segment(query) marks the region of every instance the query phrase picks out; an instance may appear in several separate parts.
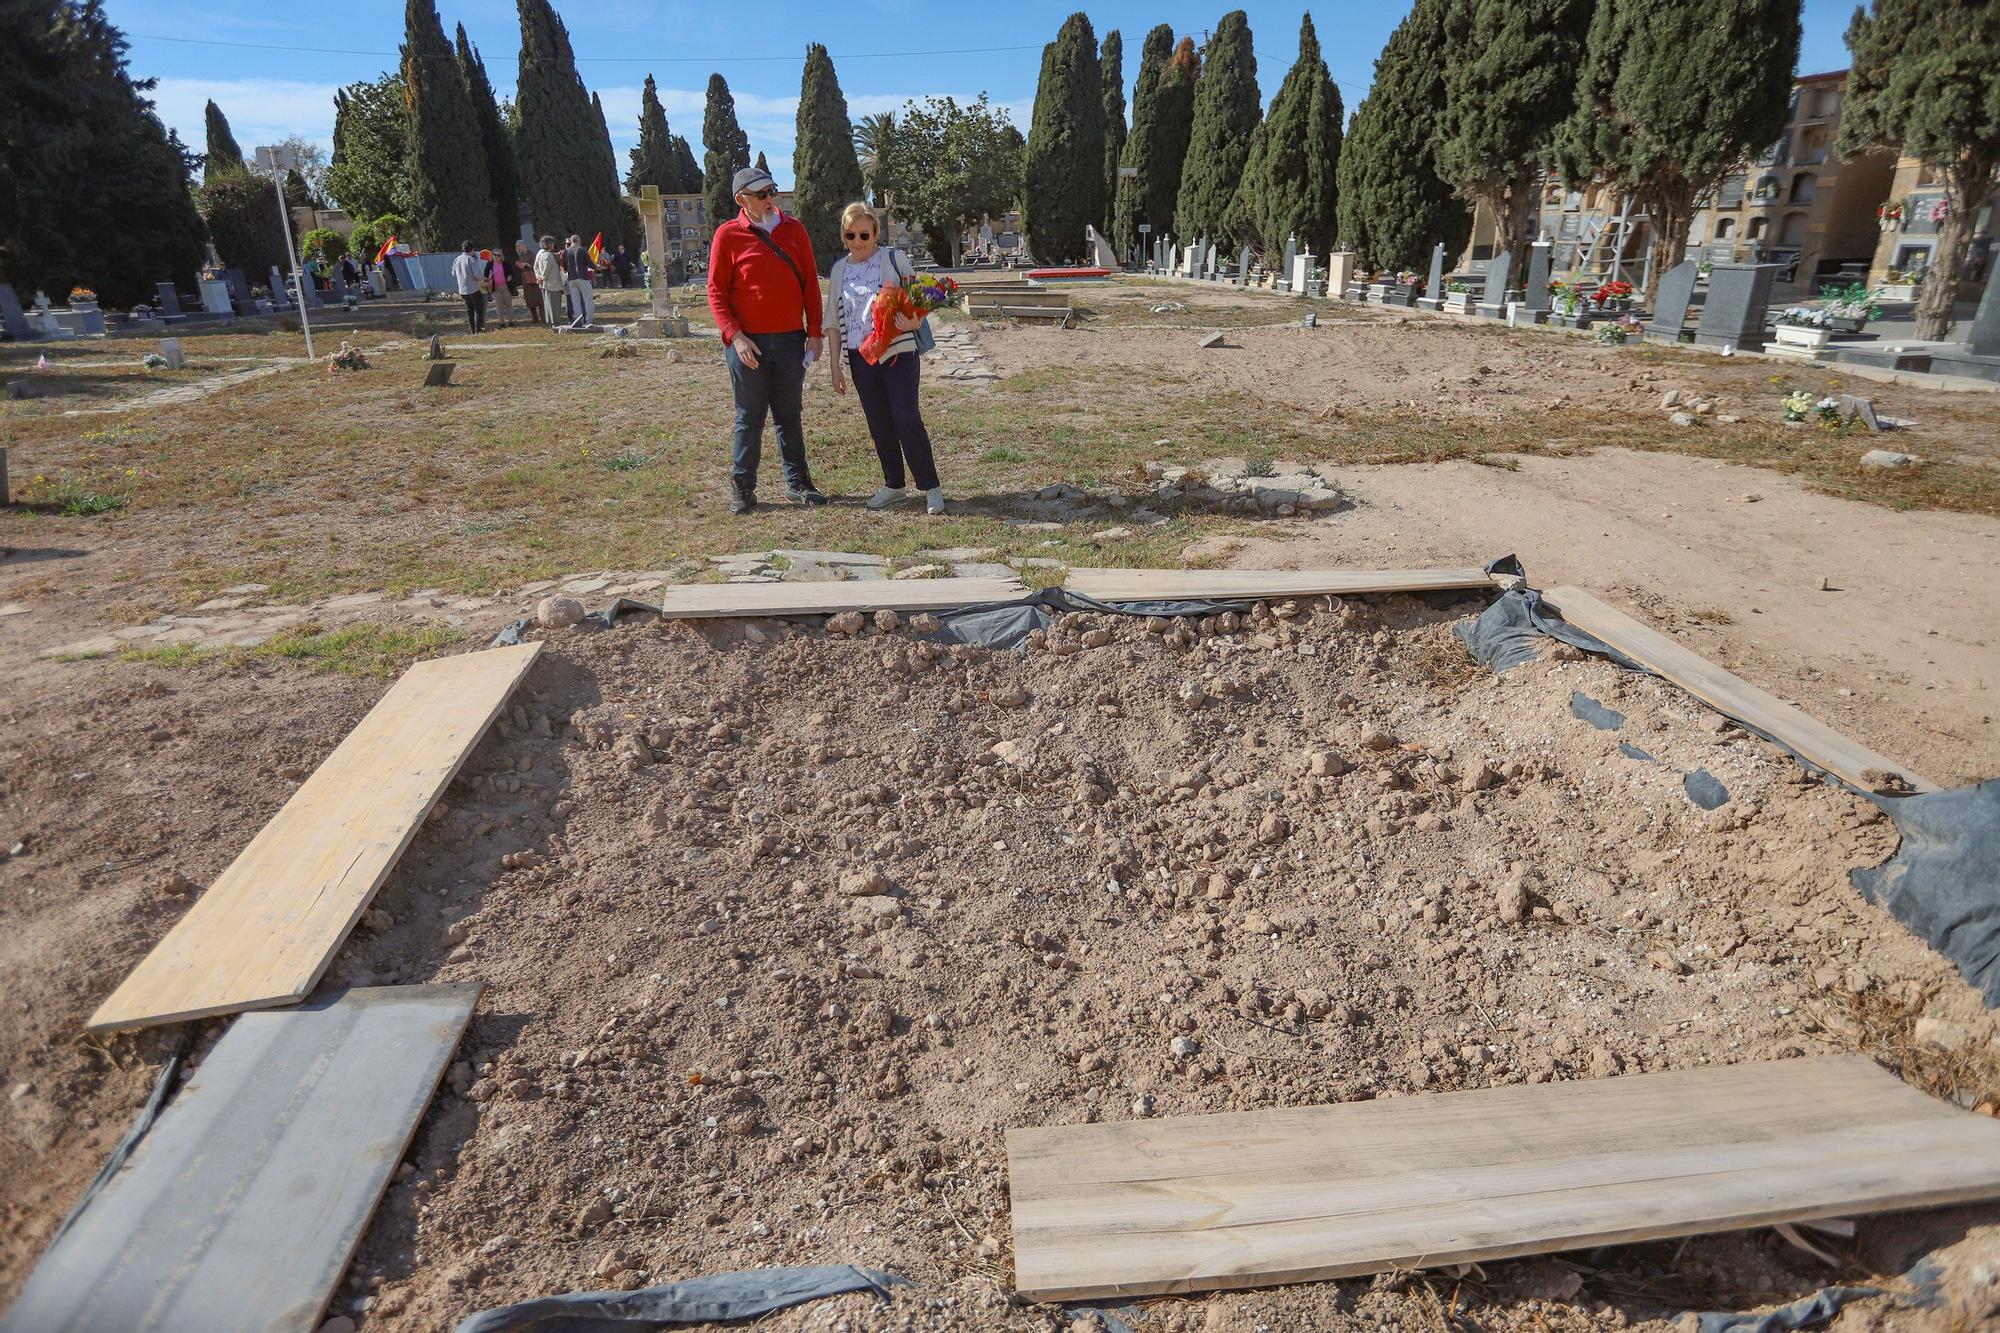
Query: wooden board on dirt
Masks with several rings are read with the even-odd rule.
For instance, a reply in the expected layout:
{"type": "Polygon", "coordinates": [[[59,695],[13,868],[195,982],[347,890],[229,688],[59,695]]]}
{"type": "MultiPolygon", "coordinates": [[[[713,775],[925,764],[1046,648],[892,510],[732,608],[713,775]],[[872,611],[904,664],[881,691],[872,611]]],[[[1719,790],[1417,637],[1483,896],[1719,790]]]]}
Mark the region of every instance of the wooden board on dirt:
{"type": "Polygon", "coordinates": [[[206,1333],[312,1333],[323,1314],[473,1012],[481,988],[478,982],[356,989],[291,1010],[249,1014],[237,1019],[142,1138],[130,1158],[47,1251],[0,1325],[0,1333],[79,1333],[202,1330],[206,1333]]]}
{"type": "Polygon", "coordinates": [[[944,578],[931,579],[676,585],[661,589],[656,600],[663,618],[774,617],[836,614],[848,611],[868,613],[884,609],[905,612],[946,610],[1017,600],[1027,595],[1027,587],[1014,578],[944,578]]]}
{"type": "Polygon", "coordinates": [[[292,1003],[309,993],[423,821],[540,651],[538,642],[432,659],[413,665],[287,802],[177,924],[100,1006],[87,1026],[94,1031],[144,1026],[292,1003]]]}
{"type": "Polygon", "coordinates": [[[1932,1099],[1856,1054],[1257,1112],[1008,1130],[1007,1141],[1018,1288],[1030,1300],[1063,1301],[1268,1285],[1489,1260],[1804,1220],[2000,1198],[2000,1123],[1932,1099]]]}
{"type": "Polygon", "coordinates": [[[1064,590],[1108,602],[1176,600],[1231,600],[1469,589],[1492,590],[1492,579],[1482,568],[1468,567],[1407,570],[1314,570],[1302,571],[1073,568],[1064,583],[1064,590]]]}
{"type": "Polygon", "coordinates": [[[1704,701],[1769,736],[1812,763],[1865,790],[1938,790],[1934,782],[1872,751],[1580,589],[1562,585],[1541,592],[1541,601],[1561,612],[1563,619],[1653,670],[1704,701]]]}

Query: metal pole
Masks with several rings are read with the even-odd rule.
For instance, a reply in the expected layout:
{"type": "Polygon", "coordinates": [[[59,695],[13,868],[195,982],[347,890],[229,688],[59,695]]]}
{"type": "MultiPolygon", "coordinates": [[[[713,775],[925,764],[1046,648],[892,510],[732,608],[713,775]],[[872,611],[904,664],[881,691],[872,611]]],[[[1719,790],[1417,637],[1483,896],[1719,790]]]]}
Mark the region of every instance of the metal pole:
{"type": "Polygon", "coordinates": [[[273,172],[274,187],[288,252],[290,255],[297,302],[309,360],[315,359],[302,275],[297,249],[293,241],[288,209],[283,194],[283,170],[274,165],[273,172]]]}

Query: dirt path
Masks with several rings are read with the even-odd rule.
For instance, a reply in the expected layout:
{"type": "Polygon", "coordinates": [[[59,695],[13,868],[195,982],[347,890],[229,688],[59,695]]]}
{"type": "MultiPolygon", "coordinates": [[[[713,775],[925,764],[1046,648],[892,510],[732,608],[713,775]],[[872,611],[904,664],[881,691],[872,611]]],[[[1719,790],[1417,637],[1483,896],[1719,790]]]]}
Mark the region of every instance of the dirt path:
{"type": "Polygon", "coordinates": [[[1517,471],[1463,463],[1343,468],[1339,477],[1359,508],[1273,538],[1209,543],[1240,567],[1410,566],[1518,554],[1536,586],[1583,585],[1807,711],[1948,786],[2000,773],[2000,730],[1993,688],[2000,683],[2000,588],[1990,574],[2000,563],[2000,521],[1972,515],[1897,512],[1829,497],[1770,472],[1684,457],[1605,450],[1585,459],[1520,458],[1517,471]]]}

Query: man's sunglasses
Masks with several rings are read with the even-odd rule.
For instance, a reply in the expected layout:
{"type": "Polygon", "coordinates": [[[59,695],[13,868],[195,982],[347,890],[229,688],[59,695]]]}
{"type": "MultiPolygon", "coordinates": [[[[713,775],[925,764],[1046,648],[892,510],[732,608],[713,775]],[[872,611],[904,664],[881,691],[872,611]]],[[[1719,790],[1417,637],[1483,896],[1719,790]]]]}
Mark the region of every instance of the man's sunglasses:
{"type": "Polygon", "coordinates": [[[869,239],[875,234],[871,231],[858,232],[848,231],[844,233],[844,239],[851,241],[869,239]]]}
{"type": "Polygon", "coordinates": [[[774,187],[756,191],[745,191],[748,196],[764,200],[768,200],[774,197],[777,192],[774,187]]]}

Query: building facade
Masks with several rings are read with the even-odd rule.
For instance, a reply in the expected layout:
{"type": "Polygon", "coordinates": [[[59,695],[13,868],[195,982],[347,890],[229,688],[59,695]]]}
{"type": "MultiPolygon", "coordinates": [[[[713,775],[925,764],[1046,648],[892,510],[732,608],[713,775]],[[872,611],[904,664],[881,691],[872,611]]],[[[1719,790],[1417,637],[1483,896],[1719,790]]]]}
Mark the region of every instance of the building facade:
{"type": "MultiPolygon", "coordinates": [[[[1955,207],[1943,182],[1917,159],[1905,156],[1894,162],[1892,181],[1878,210],[1874,250],[1868,276],[1871,286],[1900,286],[1912,282],[1932,264],[1945,210],[1955,207]]],[[[2000,220],[2000,190],[1976,205],[1973,234],[1961,274],[1960,301],[1976,299],[2000,258],[2000,241],[1995,238],[1996,222],[2000,220]]]]}

